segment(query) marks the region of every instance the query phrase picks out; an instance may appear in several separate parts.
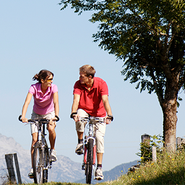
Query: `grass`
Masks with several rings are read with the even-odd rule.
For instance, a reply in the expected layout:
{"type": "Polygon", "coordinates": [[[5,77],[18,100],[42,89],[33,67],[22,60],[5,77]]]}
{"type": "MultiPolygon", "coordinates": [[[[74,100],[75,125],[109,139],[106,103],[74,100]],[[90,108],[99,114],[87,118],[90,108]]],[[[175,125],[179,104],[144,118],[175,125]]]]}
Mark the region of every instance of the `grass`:
{"type": "MultiPolygon", "coordinates": [[[[96,184],[99,185],[149,185],[185,185],[185,152],[184,150],[182,151],[178,151],[174,154],[170,154],[165,152],[159,156],[158,157],[157,162],[148,162],[143,165],[137,170],[134,172],[129,173],[129,175],[123,175],[116,180],[96,184]]],[[[50,182],[45,184],[46,185],[82,185],[79,183],[68,183],[54,182],[50,182]]],[[[34,185],[32,184],[26,184],[29,185],[34,185]]]]}
{"type": "Polygon", "coordinates": [[[185,152],[183,151],[178,151],[177,153],[173,154],[165,153],[158,157],[158,161],[156,163],[152,162],[148,162],[144,165],[142,165],[139,169],[134,172],[133,172],[128,175],[124,175],[119,178],[116,180],[111,182],[101,183],[101,185],[109,184],[110,185],[118,185],[122,184],[127,185],[185,185],[185,152]]]}

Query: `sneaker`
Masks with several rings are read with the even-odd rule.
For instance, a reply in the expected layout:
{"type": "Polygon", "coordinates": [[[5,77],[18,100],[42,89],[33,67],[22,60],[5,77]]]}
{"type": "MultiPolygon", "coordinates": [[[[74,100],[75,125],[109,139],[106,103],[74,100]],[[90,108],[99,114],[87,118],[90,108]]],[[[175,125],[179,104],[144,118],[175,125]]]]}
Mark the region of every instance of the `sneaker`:
{"type": "Polygon", "coordinates": [[[34,168],[31,168],[29,173],[28,176],[31,180],[32,179],[34,178],[33,169],[34,168]]]}
{"type": "Polygon", "coordinates": [[[75,154],[76,152],[79,156],[80,155],[84,153],[83,150],[83,143],[79,143],[78,145],[77,143],[77,146],[75,150],[75,154]]]}
{"type": "Polygon", "coordinates": [[[102,168],[98,167],[95,172],[95,180],[103,180],[104,178],[102,170],[102,168]]]}
{"type": "Polygon", "coordinates": [[[57,160],[56,151],[53,149],[51,149],[50,152],[50,159],[48,159],[52,162],[58,161],[57,160]]]}

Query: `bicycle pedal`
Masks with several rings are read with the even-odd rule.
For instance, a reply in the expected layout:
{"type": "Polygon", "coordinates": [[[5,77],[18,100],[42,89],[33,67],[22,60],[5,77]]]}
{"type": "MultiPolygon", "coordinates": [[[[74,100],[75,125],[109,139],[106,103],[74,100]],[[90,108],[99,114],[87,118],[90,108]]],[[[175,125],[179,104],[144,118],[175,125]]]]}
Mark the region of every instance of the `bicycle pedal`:
{"type": "Polygon", "coordinates": [[[48,166],[48,169],[51,169],[52,167],[53,166],[48,166]]]}
{"type": "Polygon", "coordinates": [[[82,165],[82,170],[85,170],[85,164],[82,165]]]}
{"type": "Polygon", "coordinates": [[[28,175],[29,178],[32,179],[35,177],[32,175],[28,175]]]}

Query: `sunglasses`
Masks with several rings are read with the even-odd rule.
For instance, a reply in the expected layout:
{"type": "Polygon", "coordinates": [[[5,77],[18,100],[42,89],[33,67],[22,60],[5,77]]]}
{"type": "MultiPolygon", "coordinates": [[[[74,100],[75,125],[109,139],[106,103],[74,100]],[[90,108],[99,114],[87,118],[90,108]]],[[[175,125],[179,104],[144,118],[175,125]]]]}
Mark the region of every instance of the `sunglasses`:
{"type": "Polygon", "coordinates": [[[54,79],[52,77],[51,79],[47,79],[47,82],[50,82],[54,79]]]}

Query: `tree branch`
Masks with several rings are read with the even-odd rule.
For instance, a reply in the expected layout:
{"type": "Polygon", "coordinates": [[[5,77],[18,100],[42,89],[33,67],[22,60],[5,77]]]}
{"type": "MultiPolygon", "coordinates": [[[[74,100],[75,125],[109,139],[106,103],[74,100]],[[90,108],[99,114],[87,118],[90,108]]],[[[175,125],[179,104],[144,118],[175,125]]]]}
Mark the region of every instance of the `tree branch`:
{"type": "Polygon", "coordinates": [[[154,85],[155,90],[160,104],[163,109],[163,102],[164,98],[163,100],[163,95],[161,94],[157,84],[157,81],[154,75],[153,69],[151,67],[151,75],[154,85]]]}

